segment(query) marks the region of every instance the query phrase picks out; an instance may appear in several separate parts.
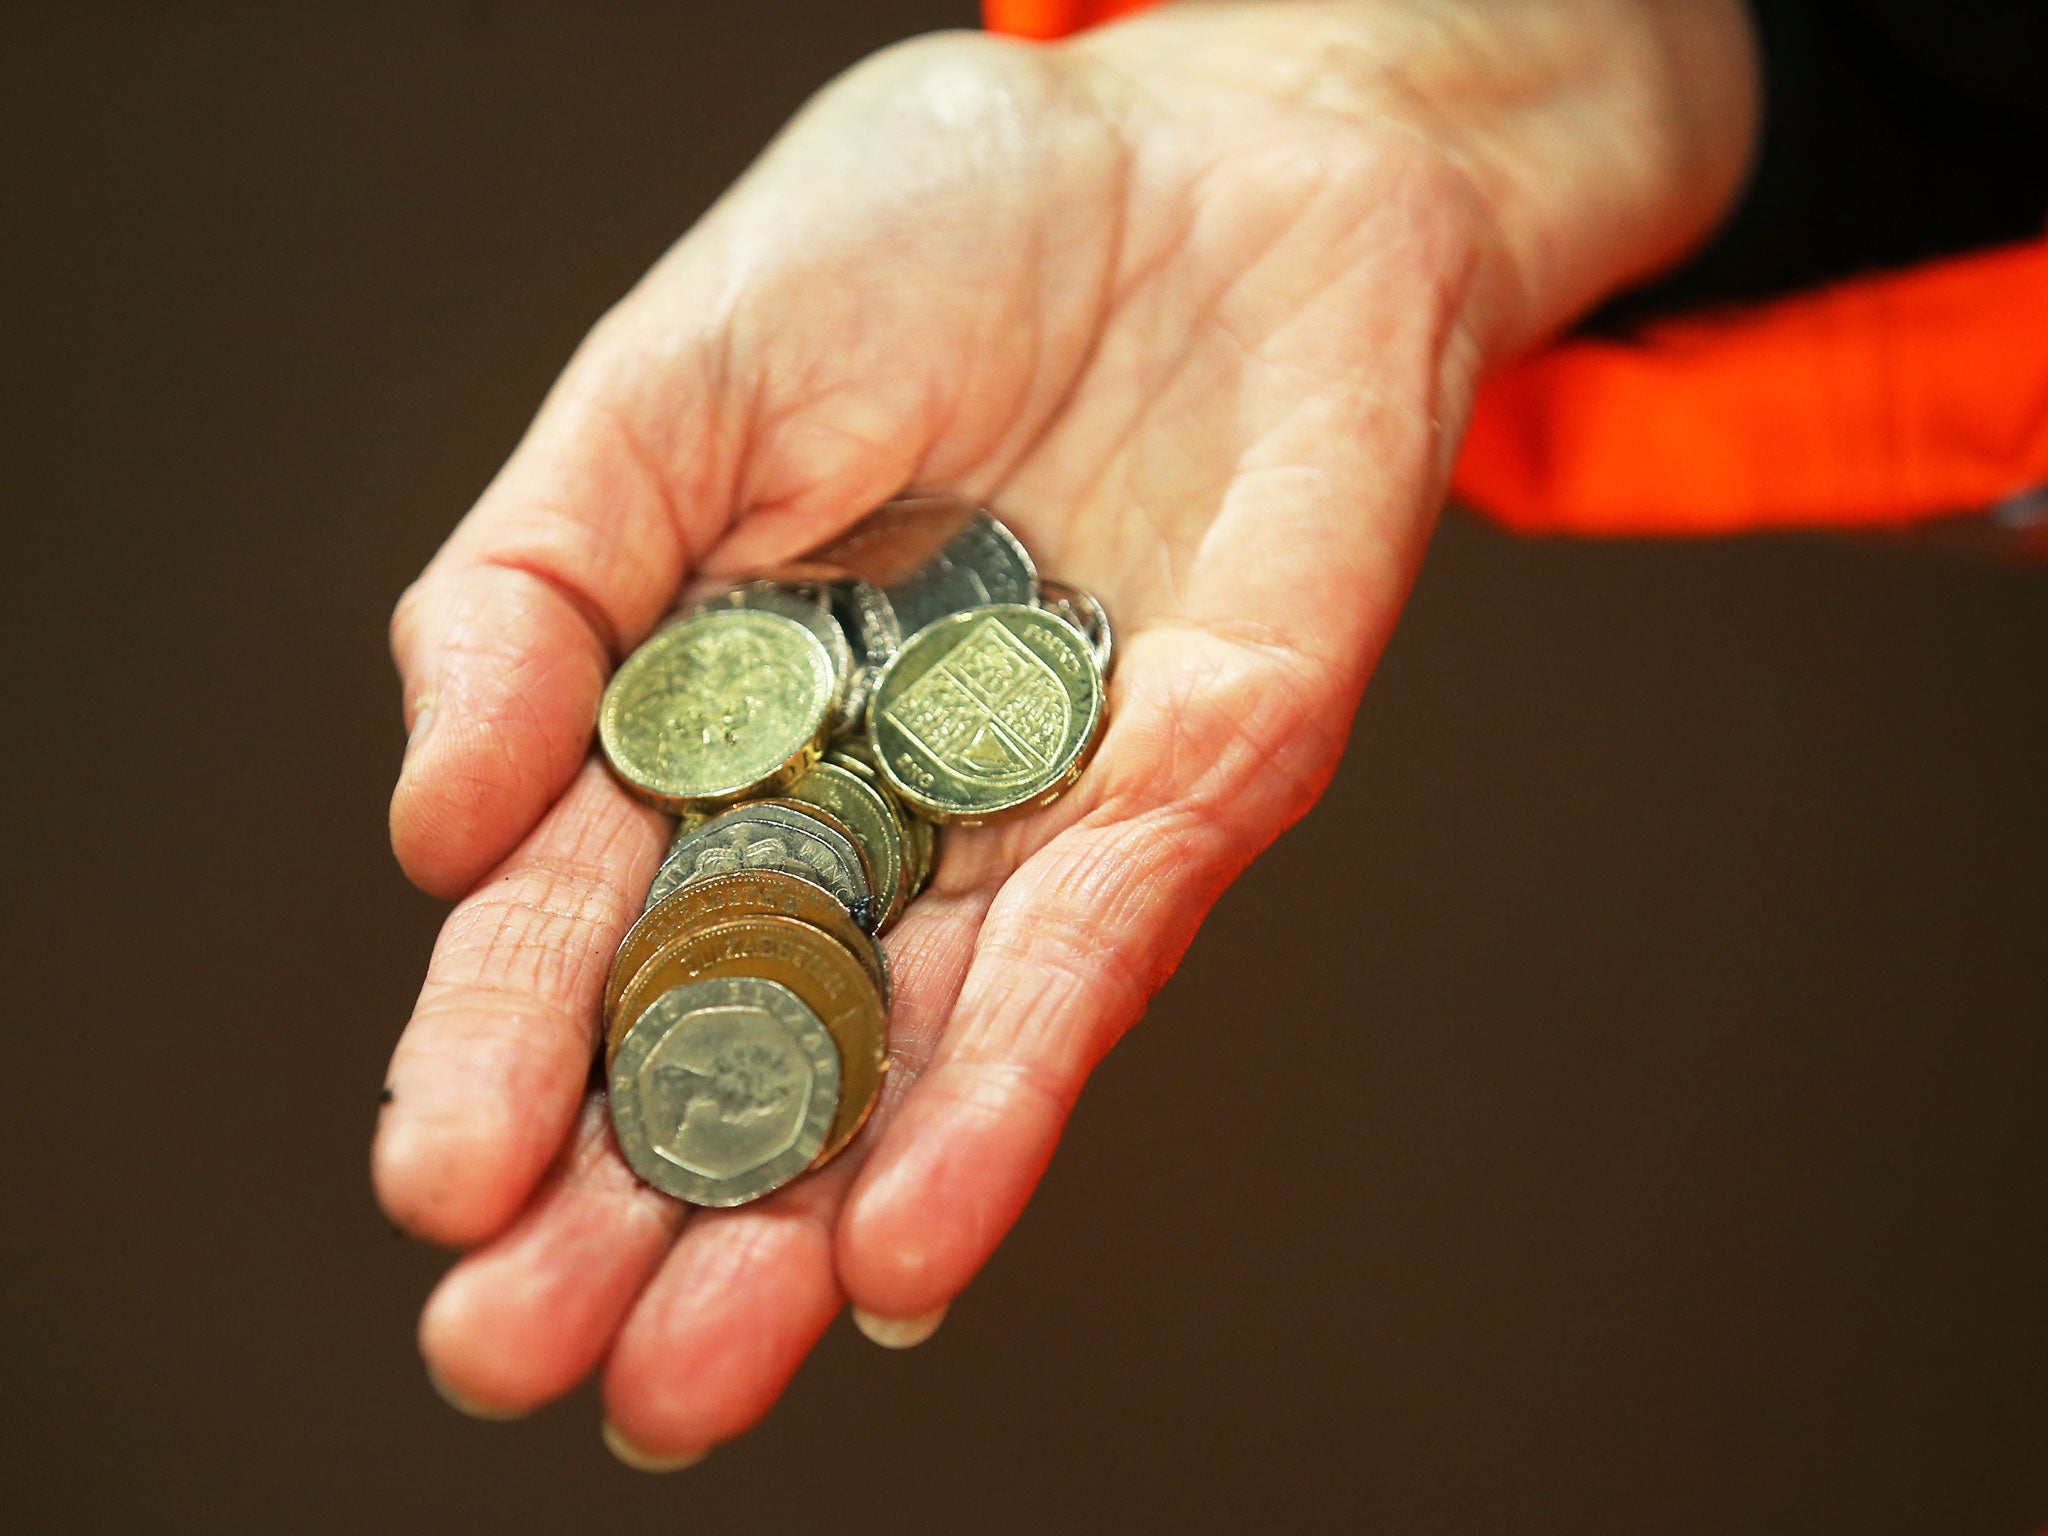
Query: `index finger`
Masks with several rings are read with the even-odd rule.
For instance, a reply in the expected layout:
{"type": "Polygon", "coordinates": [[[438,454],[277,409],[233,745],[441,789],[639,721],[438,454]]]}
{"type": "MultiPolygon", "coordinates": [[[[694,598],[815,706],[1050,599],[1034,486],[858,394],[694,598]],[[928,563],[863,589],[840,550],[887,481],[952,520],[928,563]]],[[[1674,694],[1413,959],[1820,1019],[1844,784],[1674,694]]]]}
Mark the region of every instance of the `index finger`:
{"type": "Polygon", "coordinates": [[[513,457],[395,609],[391,642],[404,687],[410,741],[390,809],[393,849],[410,877],[435,895],[458,896],[507,854],[565,789],[588,749],[598,699],[617,654],[655,622],[677,588],[694,552],[712,537],[727,508],[704,448],[707,407],[691,345],[658,359],[630,352],[618,331],[624,317],[600,325],[551,393],[513,457]]]}

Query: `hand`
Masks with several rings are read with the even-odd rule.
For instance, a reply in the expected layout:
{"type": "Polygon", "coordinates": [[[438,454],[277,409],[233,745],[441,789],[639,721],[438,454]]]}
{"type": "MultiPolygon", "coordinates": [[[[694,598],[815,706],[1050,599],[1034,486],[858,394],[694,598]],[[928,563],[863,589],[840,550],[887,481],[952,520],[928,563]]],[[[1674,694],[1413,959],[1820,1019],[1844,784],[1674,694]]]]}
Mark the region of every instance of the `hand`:
{"type": "Polygon", "coordinates": [[[1481,368],[1695,240],[1731,195],[1747,150],[1751,61],[1735,0],[1555,0],[1498,8],[1326,0],[1176,8],[1054,48],[953,35],[892,49],[835,83],[589,337],[503,472],[400,604],[392,628],[413,734],[391,812],[395,850],[420,885],[459,896],[393,1064],[373,1159],[379,1198],[410,1231],[470,1249],[426,1307],[421,1347],[449,1393],[483,1411],[518,1412],[567,1391],[600,1362],[621,1454],[679,1463],[753,1424],[848,1297],[878,1336],[916,1337],[969,1282],[1029,1198],[1090,1068],[1137,1018],[1225,884],[1318,796],[1422,554],[1481,368]],[[795,555],[907,486],[961,491],[998,507],[1047,570],[1102,596],[1122,644],[1104,746],[1070,795],[1020,822],[947,834],[938,879],[889,940],[898,979],[889,1091],[869,1130],[830,1168],[746,1209],[691,1213],[631,1178],[587,1089],[604,969],[656,866],[667,828],[587,760],[597,697],[612,666],[658,620],[689,571],[733,571],[795,555]]]}

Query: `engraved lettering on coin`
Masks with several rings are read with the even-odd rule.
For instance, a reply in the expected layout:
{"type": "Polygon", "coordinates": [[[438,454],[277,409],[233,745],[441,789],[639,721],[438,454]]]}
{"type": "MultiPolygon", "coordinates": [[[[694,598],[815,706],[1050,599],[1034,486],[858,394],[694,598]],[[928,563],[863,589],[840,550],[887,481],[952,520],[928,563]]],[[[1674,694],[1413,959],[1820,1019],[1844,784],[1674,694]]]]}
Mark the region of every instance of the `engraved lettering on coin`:
{"type": "Polygon", "coordinates": [[[720,812],[674,843],[650,891],[649,906],[678,890],[713,877],[743,871],[775,871],[795,875],[826,889],[869,929],[881,914],[861,854],[843,826],[820,815],[817,808],[777,800],[748,802],[720,812]]]}
{"type": "Polygon", "coordinates": [[[817,1155],[828,1156],[848,1141],[873,1107],[888,1068],[886,1004],[861,958],[829,932],[788,916],[763,915],[720,920],[707,927],[685,926],[644,958],[609,1013],[606,1029],[607,1064],[615,1083],[631,1064],[631,1047],[643,1054],[650,1046],[647,1020],[674,990],[714,978],[773,983],[787,990],[828,1032],[837,1050],[838,1098],[817,1155]]]}
{"type": "Polygon", "coordinates": [[[924,816],[943,821],[973,821],[1028,808],[1054,798],[1078,774],[1100,733],[1107,696],[1088,643],[1073,625],[1036,607],[1001,605],[948,616],[911,639],[879,680],[870,717],[878,767],[897,793],[924,816]]]}
{"type": "MultiPolygon", "coordinates": [[[[744,917],[769,915],[788,917],[825,932],[839,948],[853,955],[873,985],[886,1012],[892,990],[887,957],[872,937],[858,925],[846,907],[812,881],[777,871],[747,871],[709,878],[651,904],[620,942],[607,978],[601,1009],[610,1043],[614,1016],[629,985],[662,947],[679,936],[744,917]]],[[[840,1033],[830,1018],[825,1019],[837,1038],[840,1033]]]]}

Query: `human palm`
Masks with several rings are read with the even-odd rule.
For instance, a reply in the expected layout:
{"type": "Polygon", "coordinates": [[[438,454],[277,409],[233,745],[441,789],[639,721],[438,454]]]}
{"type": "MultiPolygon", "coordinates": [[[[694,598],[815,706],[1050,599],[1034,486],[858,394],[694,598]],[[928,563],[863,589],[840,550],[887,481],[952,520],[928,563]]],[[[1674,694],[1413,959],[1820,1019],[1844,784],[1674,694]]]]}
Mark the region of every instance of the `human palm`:
{"type": "Polygon", "coordinates": [[[1316,797],[1334,766],[1362,688],[1421,555],[1481,357],[1492,229],[1474,177],[1392,88],[1333,97],[1200,18],[1140,23],[1089,49],[1041,50],[965,36],[925,40],[874,59],[820,96],[742,181],[591,334],[501,475],[399,606],[393,633],[415,731],[391,813],[398,856],[428,890],[459,896],[394,1062],[374,1156],[379,1197],[409,1230],[470,1249],[427,1305],[421,1344],[447,1390],[480,1410],[519,1411],[566,1391],[602,1361],[609,1420],[645,1456],[682,1460],[750,1426],[849,1297],[881,1337],[918,1337],[986,1259],[1028,1198],[1091,1066],[1142,1012],[1222,887],[1316,797]],[[636,1183],[587,1089],[604,970],[665,846],[666,826],[587,760],[596,701],[610,668],[664,613],[687,574],[733,572],[798,555],[903,488],[960,491],[996,506],[1046,570],[1099,593],[1115,620],[1120,652],[1102,749],[1068,796],[1021,820],[947,833],[935,881],[888,939],[896,980],[888,1089],[870,1126],[838,1162],[751,1207],[693,1212],[636,1183]]]}

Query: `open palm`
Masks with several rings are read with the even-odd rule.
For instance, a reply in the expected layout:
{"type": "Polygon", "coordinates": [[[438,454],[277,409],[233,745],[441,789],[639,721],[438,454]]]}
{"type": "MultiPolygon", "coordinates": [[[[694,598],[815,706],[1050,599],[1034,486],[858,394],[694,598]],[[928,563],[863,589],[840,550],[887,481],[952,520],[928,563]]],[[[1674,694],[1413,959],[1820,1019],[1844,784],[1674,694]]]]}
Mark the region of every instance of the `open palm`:
{"type": "Polygon", "coordinates": [[[682,1461],[754,1423],[849,1297],[881,1337],[916,1338],[982,1265],[1030,1195],[1089,1069],[1139,1015],[1223,886],[1313,800],[1327,779],[1424,545],[1481,357],[1472,323],[1490,230],[1472,176],[1387,96],[1367,112],[1336,109],[1304,80],[1253,67],[1206,23],[1165,21],[1145,72],[1127,68],[1128,41],[1054,52],[966,36],[923,40],[872,60],[828,90],[590,336],[503,473],[399,606],[393,633],[415,731],[393,808],[394,845],[427,889],[458,896],[392,1069],[374,1157],[379,1197],[415,1233],[472,1249],[428,1303],[422,1348],[449,1391],[478,1409],[517,1412],[568,1390],[602,1361],[610,1422],[644,1456],[682,1461]],[[994,505],[1049,572],[1098,592],[1115,618],[1121,649],[1103,748],[1074,791],[1015,823],[949,833],[935,883],[889,938],[897,982],[889,1089],[869,1129],[832,1167],[743,1210],[693,1213],[632,1179],[587,1088],[604,970],[664,847],[667,828],[587,760],[596,701],[610,668],[665,612],[687,573],[735,571],[797,555],[905,487],[959,491],[994,505]]]}

